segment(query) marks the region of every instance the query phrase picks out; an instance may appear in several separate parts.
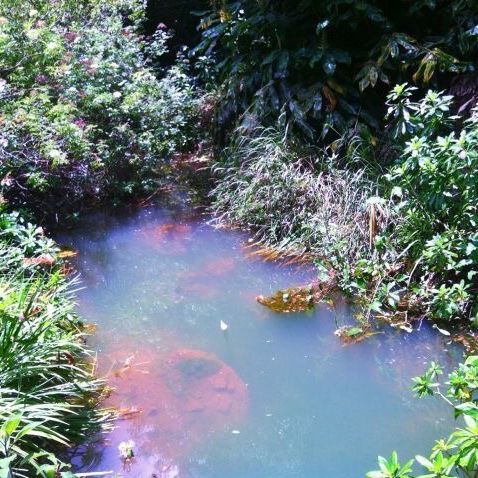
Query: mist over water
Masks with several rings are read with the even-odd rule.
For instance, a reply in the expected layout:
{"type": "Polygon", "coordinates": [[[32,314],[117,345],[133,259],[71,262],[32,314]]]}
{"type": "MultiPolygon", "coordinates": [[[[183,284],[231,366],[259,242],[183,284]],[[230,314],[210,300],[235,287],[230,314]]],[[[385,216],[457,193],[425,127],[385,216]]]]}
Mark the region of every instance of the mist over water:
{"type": "Polygon", "coordinates": [[[425,454],[436,440],[450,431],[454,421],[436,421],[436,417],[453,415],[436,399],[415,400],[410,390],[412,377],[422,372],[431,359],[451,368],[460,352],[445,343],[445,339],[423,322],[420,331],[407,334],[389,328],[361,343],[344,347],[333,332],[338,326],[352,323],[351,309],[339,299],[334,306],[320,305],[311,313],[276,315],[258,303],[255,296],[272,294],[278,289],[307,284],[315,277],[312,269],[262,261],[248,255],[247,234],[215,229],[203,218],[188,211],[154,207],[129,215],[94,215],[76,230],[58,238],[80,252],[74,263],[81,275],[84,287],[77,296],[80,315],[98,327],[88,344],[98,353],[99,370],[115,389],[108,401],[127,413],[104,443],[74,460],[85,470],[112,470],[132,477],[264,478],[356,478],[375,468],[377,454],[388,456],[395,449],[404,460],[419,452],[425,454]],[[129,469],[124,469],[117,450],[120,441],[134,440],[135,458],[129,469]],[[226,332],[220,329],[221,320],[228,326],[226,332]]]}

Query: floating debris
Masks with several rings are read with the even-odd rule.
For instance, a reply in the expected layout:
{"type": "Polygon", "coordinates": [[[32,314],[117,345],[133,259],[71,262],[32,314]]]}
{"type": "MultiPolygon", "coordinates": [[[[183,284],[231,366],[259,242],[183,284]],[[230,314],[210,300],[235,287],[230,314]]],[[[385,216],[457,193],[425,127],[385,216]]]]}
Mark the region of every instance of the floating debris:
{"type": "Polygon", "coordinates": [[[277,291],[274,295],[267,297],[260,295],[256,298],[257,302],[267,307],[273,311],[279,313],[302,312],[312,310],[316,304],[327,299],[329,294],[335,289],[335,281],[331,280],[320,283],[313,283],[306,286],[286,289],[277,291]]]}
{"type": "Polygon", "coordinates": [[[64,248],[57,254],[59,258],[65,259],[70,258],[76,257],[78,254],[78,252],[74,250],[66,248],[64,248]]]}
{"type": "Polygon", "coordinates": [[[367,327],[347,326],[342,326],[333,333],[340,338],[345,345],[355,343],[359,343],[367,338],[372,336],[378,334],[379,332],[371,330],[367,327]]]}
{"type": "Polygon", "coordinates": [[[133,460],[135,455],[134,452],[135,443],[133,440],[129,440],[120,443],[118,447],[119,455],[123,463],[124,468],[126,471],[130,471],[133,460]]]}
{"type": "Polygon", "coordinates": [[[228,324],[226,323],[222,320],[220,322],[220,327],[221,331],[225,332],[226,331],[228,330],[228,324]]]}
{"type": "Polygon", "coordinates": [[[448,336],[452,335],[450,333],[450,332],[444,329],[439,328],[436,324],[433,324],[432,327],[433,328],[437,330],[437,331],[443,335],[448,336]]]}

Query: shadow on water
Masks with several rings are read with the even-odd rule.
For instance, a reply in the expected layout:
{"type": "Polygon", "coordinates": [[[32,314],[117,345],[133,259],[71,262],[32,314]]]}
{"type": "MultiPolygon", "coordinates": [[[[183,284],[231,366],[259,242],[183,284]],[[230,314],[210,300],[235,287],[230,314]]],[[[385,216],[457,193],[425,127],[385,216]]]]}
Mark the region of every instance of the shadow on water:
{"type": "Polygon", "coordinates": [[[98,327],[89,344],[98,352],[100,373],[106,375],[114,389],[108,403],[122,409],[124,416],[103,443],[78,455],[75,462],[83,471],[113,470],[128,477],[279,478],[330,476],[336,478],[360,476],[374,467],[377,454],[389,454],[394,448],[405,457],[428,451],[435,439],[449,432],[454,422],[436,418],[451,415],[440,401],[414,399],[410,391],[410,379],[423,371],[429,360],[438,360],[449,367],[455,363],[454,352],[425,322],[418,333],[404,334],[389,328],[361,343],[344,347],[333,333],[337,325],[352,323],[351,310],[338,300],[333,310],[324,304],[307,313],[276,315],[255,301],[257,294],[269,295],[278,289],[304,284],[313,280],[313,270],[264,262],[248,257],[243,248],[248,238],[242,233],[213,229],[204,218],[185,211],[153,207],[128,216],[94,215],[78,229],[58,239],[80,251],[75,263],[82,276],[84,288],[79,294],[79,312],[98,327]],[[134,440],[135,457],[129,468],[124,470],[118,452],[119,442],[134,440]]]}

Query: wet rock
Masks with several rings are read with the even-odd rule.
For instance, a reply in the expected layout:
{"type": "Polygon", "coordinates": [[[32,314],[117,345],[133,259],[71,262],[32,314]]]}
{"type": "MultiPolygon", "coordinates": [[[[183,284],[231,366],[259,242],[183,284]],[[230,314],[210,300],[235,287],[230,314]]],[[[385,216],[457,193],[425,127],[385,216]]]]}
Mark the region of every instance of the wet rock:
{"type": "Polygon", "coordinates": [[[305,286],[279,290],[271,296],[267,297],[261,295],[256,297],[257,302],[267,307],[271,310],[278,313],[282,313],[301,312],[311,310],[315,307],[315,304],[325,300],[328,296],[335,288],[335,281],[331,280],[320,283],[313,283],[305,286]]]}
{"type": "Polygon", "coordinates": [[[192,378],[201,379],[207,377],[216,373],[220,367],[220,365],[218,362],[202,357],[189,357],[182,360],[176,365],[183,375],[188,378],[192,378]]]}
{"type": "MultiPolygon", "coordinates": [[[[115,345],[115,350],[103,355],[108,357],[111,363],[106,365],[110,385],[116,389],[107,403],[126,410],[136,409],[142,411],[119,422],[111,438],[116,442],[132,438],[136,444],[135,452],[141,463],[142,471],[145,457],[162,457],[163,463],[174,464],[188,453],[192,447],[200,443],[204,436],[224,429],[225,426],[235,426],[240,424],[246,415],[248,407],[248,392],[245,384],[233,369],[211,353],[193,349],[179,348],[172,352],[151,347],[146,344],[135,350],[136,342],[126,342],[115,345]]],[[[174,469],[163,473],[157,461],[151,464],[151,472],[140,476],[150,476],[154,472],[159,477],[174,475],[174,469]]]]}
{"type": "Polygon", "coordinates": [[[333,333],[340,338],[343,343],[347,345],[349,344],[358,343],[370,337],[379,333],[379,332],[372,330],[368,327],[344,326],[338,329],[333,333]]]}

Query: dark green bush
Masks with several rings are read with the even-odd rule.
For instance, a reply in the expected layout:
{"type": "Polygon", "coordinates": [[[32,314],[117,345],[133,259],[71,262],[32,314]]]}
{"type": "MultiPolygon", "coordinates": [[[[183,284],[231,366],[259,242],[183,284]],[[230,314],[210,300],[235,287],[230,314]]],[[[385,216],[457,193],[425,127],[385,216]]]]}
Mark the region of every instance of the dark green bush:
{"type": "Polygon", "coordinates": [[[212,11],[202,12],[201,25],[203,40],[194,53],[203,61],[211,55],[216,61],[214,70],[218,77],[220,103],[217,115],[220,128],[231,126],[241,114],[245,123],[252,120],[267,125],[275,124],[280,114],[300,132],[310,138],[325,137],[333,130],[343,131],[358,120],[378,128],[383,114],[382,105],[390,84],[412,79],[419,84],[438,83],[445,73],[473,71],[476,66],[478,23],[478,8],[475,1],[430,0],[393,2],[378,0],[357,1],[351,0],[291,0],[269,1],[244,0],[228,1],[213,1],[212,11]]]}

